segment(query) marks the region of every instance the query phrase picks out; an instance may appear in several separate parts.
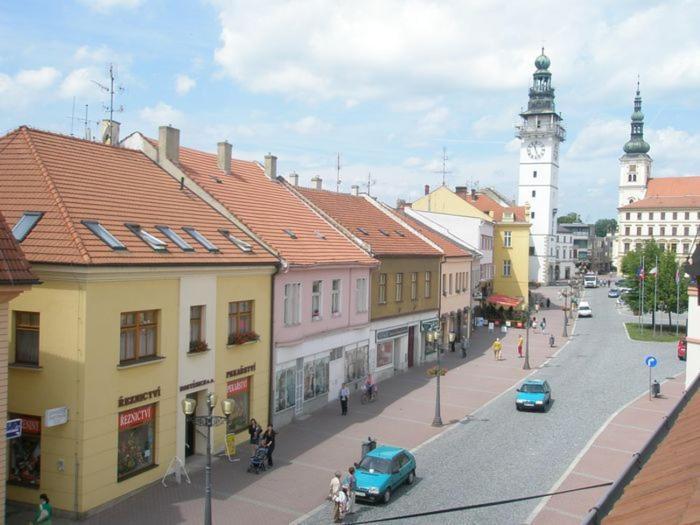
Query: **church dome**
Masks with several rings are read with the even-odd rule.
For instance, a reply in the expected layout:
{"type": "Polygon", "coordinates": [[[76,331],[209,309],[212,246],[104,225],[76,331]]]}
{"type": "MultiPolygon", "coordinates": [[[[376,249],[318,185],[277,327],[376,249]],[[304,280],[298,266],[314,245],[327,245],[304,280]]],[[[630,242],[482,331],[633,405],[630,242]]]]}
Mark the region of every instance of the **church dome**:
{"type": "Polygon", "coordinates": [[[545,70],[549,68],[550,64],[551,63],[549,58],[544,54],[544,49],[543,47],[541,55],[536,58],[535,63],[536,68],[540,70],[545,70]]]}
{"type": "Polygon", "coordinates": [[[643,138],[637,137],[633,137],[624,145],[623,149],[625,153],[630,154],[644,154],[648,153],[650,149],[650,145],[643,140],[643,138]]]}
{"type": "Polygon", "coordinates": [[[631,117],[631,120],[639,122],[643,121],[644,117],[643,111],[639,110],[635,110],[637,111],[634,111],[631,117]]]}

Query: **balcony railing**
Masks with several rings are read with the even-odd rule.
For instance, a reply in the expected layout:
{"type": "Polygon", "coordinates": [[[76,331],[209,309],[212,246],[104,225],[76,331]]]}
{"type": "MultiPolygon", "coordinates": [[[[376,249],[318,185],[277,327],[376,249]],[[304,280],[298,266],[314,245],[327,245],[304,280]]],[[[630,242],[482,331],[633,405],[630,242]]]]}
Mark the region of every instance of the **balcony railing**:
{"type": "Polygon", "coordinates": [[[522,138],[533,135],[554,133],[557,138],[562,142],[566,140],[566,131],[560,124],[541,124],[540,126],[528,125],[522,125],[516,126],[515,137],[518,138],[522,138]]]}

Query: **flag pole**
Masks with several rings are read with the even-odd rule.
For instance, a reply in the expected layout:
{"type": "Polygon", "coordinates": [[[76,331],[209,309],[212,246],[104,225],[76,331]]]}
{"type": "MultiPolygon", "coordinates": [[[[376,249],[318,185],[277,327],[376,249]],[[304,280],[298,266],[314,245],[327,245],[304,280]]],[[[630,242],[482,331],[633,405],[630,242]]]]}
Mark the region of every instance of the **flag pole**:
{"type": "Polygon", "coordinates": [[[643,318],[644,312],[644,270],[644,254],[642,254],[642,261],[640,273],[639,277],[641,281],[640,284],[641,291],[640,296],[640,334],[644,326],[644,322],[643,318]]]}
{"type": "Polygon", "coordinates": [[[654,273],[654,293],[653,306],[654,310],[652,315],[653,323],[653,335],[655,338],[656,332],[656,324],[657,302],[657,298],[658,276],[658,255],[656,255],[654,273]]]}
{"type": "Polygon", "coordinates": [[[680,286],[680,265],[677,261],[676,277],[675,275],[677,293],[676,296],[676,335],[678,338],[679,332],[679,324],[680,310],[679,306],[680,286]]]}

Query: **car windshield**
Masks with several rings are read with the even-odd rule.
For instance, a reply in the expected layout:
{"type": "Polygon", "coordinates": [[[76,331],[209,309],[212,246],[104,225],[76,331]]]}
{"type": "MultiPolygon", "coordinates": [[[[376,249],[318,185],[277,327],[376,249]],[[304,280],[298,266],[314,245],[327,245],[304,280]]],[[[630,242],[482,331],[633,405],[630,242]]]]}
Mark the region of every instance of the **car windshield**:
{"type": "Polygon", "coordinates": [[[533,384],[523,384],[521,388],[521,392],[528,393],[544,393],[544,387],[543,385],[533,384]]]}
{"type": "Polygon", "coordinates": [[[371,470],[375,472],[380,473],[386,474],[390,473],[390,461],[385,459],[371,456],[365,456],[359,464],[359,469],[368,471],[371,470]]]}

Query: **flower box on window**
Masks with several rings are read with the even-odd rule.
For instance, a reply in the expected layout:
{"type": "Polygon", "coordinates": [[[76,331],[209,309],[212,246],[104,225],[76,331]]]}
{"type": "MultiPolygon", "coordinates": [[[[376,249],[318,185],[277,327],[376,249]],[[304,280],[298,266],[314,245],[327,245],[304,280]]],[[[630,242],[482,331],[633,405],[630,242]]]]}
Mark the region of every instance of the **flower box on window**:
{"type": "Polygon", "coordinates": [[[260,337],[256,332],[252,331],[248,332],[245,332],[230,334],[228,338],[228,345],[239,345],[251,342],[259,341],[260,337]]]}
{"type": "Polygon", "coordinates": [[[190,343],[189,352],[192,353],[199,353],[208,351],[210,349],[205,341],[197,340],[199,341],[191,341],[190,343]]]}

